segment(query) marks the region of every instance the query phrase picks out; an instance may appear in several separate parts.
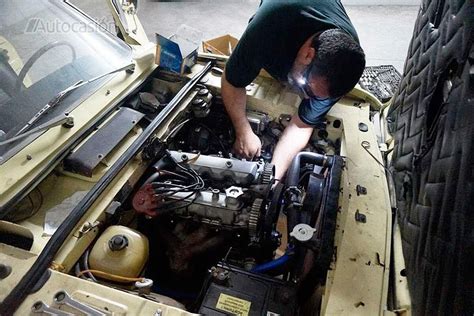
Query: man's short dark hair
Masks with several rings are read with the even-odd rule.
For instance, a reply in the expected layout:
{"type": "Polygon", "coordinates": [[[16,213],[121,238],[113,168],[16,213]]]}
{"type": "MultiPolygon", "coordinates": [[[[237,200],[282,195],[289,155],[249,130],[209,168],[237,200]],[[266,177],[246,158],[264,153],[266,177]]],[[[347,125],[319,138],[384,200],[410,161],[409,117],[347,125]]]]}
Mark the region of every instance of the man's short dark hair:
{"type": "Polygon", "coordinates": [[[357,83],[361,76],[365,66],[365,54],[361,47],[353,38],[343,31],[338,29],[332,29],[322,32],[319,36],[315,36],[312,42],[312,46],[316,51],[316,55],[312,62],[311,75],[326,78],[329,86],[329,93],[331,97],[338,97],[343,95],[350,91],[357,83]]]}

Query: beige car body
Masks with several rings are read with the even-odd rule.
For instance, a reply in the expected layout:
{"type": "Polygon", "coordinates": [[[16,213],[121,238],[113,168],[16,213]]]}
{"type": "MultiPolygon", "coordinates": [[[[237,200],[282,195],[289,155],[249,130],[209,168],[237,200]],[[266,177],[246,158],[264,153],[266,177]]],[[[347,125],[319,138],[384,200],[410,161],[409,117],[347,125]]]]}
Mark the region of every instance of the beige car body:
{"type": "MultiPolygon", "coordinates": [[[[383,124],[383,117],[386,109],[374,96],[357,87],[339,102],[328,113],[328,120],[340,119],[343,128],[328,130],[330,140],[341,138],[341,155],[346,158],[341,185],[335,244],[335,254],[327,278],[326,286],[317,291],[322,294],[321,315],[363,315],[392,314],[387,309],[390,268],[395,269],[395,275],[404,268],[398,231],[392,232],[392,216],[390,194],[382,158],[381,151],[387,151],[393,144],[383,124]],[[380,110],[381,126],[375,126],[369,119],[369,108],[380,110]],[[358,194],[356,189],[358,185],[366,187],[367,195],[358,194]],[[356,220],[356,214],[364,214],[367,219],[365,223],[356,220]],[[368,131],[364,132],[359,129],[360,122],[368,125],[368,131]],[[395,254],[394,266],[390,267],[392,250],[395,254]]],[[[116,104],[142,83],[155,69],[155,46],[147,41],[134,10],[129,8],[124,15],[137,26],[137,32],[124,38],[132,47],[136,67],[132,74],[123,72],[115,74],[100,88],[69,114],[74,117],[75,125],[69,129],[59,126],[51,128],[0,166],[0,205],[4,205],[14,196],[26,188],[35,189],[30,182],[39,176],[43,178],[39,184],[43,193],[44,202],[40,210],[33,216],[16,224],[0,221],[0,230],[34,237],[33,249],[27,251],[0,243],[0,262],[8,263],[12,268],[12,273],[0,282],[0,300],[4,299],[31,266],[50,238],[43,233],[45,212],[75,193],[90,190],[143,130],[135,128],[113,151],[95,171],[92,178],[81,177],[63,170],[58,166],[48,169],[49,162],[55,159],[61,148],[68,145],[72,137],[81,133],[89,127],[93,117],[98,117],[116,104]]],[[[28,315],[37,300],[54,307],[53,297],[59,290],[64,290],[77,300],[112,315],[193,315],[181,309],[153,301],[100,284],[88,282],[69,274],[74,264],[99,233],[98,228],[112,199],[123,186],[135,183],[147,167],[138,153],[125,167],[89,209],[58,252],[50,269],[51,275],[41,288],[28,296],[17,310],[17,315],[28,315]]],[[[260,76],[247,89],[249,107],[268,112],[272,117],[283,113],[295,113],[300,98],[271,78],[260,76]]],[[[173,127],[173,122],[188,105],[193,97],[191,92],[172,114],[154,133],[157,138],[164,139],[173,127]]],[[[404,278],[398,276],[396,284],[399,311],[408,312],[410,304],[404,278]]],[[[220,76],[209,72],[203,80],[217,94],[220,90],[220,76]]],[[[120,22],[117,12],[111,5],[116,22],[120,22]]],[[[193,74],[203,66],[199,64],[193,68],[193,74]]],[[[315,300],[313,309],[320,303],[315,300]]]]}

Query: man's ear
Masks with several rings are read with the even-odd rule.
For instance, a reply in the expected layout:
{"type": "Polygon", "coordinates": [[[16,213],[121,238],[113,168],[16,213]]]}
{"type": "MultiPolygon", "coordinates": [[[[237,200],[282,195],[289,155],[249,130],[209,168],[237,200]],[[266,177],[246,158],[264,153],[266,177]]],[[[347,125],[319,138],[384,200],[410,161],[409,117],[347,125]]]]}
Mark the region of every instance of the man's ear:
{"type": "Polygon", "coordinates": [[[316,52],[314,48],[310,46],[306,46],[301,48],[298,53],[297,56],[296,60],[298,64],[301,64],[306,66],[310,64],[315,56],[316,54],[316,52]]]}

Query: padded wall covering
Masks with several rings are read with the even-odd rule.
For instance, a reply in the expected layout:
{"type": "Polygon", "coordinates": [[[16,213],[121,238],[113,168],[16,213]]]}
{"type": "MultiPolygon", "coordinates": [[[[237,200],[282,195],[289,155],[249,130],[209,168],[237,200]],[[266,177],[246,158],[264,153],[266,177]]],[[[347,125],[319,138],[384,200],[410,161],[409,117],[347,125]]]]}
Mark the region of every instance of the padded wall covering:
{"type": "Polygon", "coordinates": [[[473,180],[474,168],[473,126],[474,122],[474,52],[473,47],[474,1],[437,0],[433,1],[423,1],[415,26],[405,65],[402,81],[389,114],[390,129],[396,140],[393,164],[397,196],[398,217],[402,232],[403,246],[410,292],[415,315],[435,315],[472,314],[474,310],[474,188],[473,180]]]}

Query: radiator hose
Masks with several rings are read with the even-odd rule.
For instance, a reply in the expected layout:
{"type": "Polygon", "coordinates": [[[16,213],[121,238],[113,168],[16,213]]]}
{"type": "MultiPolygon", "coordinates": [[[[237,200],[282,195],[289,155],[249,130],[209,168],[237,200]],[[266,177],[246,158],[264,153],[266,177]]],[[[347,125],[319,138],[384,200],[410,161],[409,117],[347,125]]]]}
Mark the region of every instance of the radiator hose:
{"type": "Polygon", "coordinates": [[[306,164],[304,163],[309,163],[323,167],[330,167],[332,164],[332,157],[311,152],[299,152],[294,158],[287,172],[286,183],[287,187],[297,186],[300,176],[300,171],[301,165],[306,164]]]}
{"type": "Polygon", "coordinates": [[[289,246],[284,255],[278,258],[268,262],[255,266],[251,271],[251,272],[258,273],[268,273],[283,267],[290,261],[294,255],[293,247],[289,246]]]}
{"type": "MultiPolygon", "coordinates": [[[[332,165],[333,157],[319,154],[311,152],[299,152],[294,158],[287,172],[286,181],[287,192],[291,195],[288,197],[290,201],[294,200],[298,200],[298,188],[300,177],[300,172],[301,166],[307,163],[317,165],[323,167],[329,167],[332,165]]],[[[286,210],[287,214],[287,222],[288,234],[292,231],[295,226],[301,222],[300,218],[299,209],[295,208],[292,202],[286,210]]]]}

